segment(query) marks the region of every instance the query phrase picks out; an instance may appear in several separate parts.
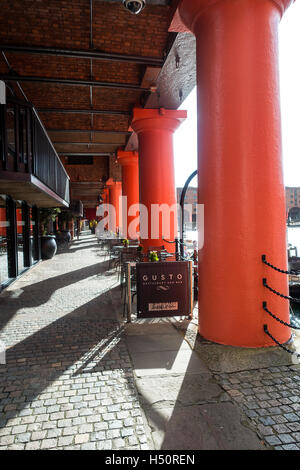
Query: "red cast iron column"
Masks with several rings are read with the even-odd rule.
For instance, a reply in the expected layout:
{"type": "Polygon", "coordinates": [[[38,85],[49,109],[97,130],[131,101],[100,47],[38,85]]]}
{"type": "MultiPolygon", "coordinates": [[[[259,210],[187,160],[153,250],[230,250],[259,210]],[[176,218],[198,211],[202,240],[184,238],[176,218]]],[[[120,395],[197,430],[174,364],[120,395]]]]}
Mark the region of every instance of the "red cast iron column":
{"type": "MultiPolygon", "coordinates": [[[[138,158],[138,153],[130,151],[123,151],[119,150],[117,154],[119,163],[122,167],[122,196],[127,196],[127,232],[124,236],[129,239],[135,239],[138,237],[134,236],[130,237],[128,230],[131,223],[136,217],[135,215],[128,215],[128,211],[130,207],[139,203],[139,181],[138,158]]],[[[126,215],[126,214],[123,214],[123,219],[126,215]]],[[[125,227],[124,223],[122,227],[125,227]]]]}
{"type": "MultiPolygon", "coordinates": [[[[122,194],[122,183],[120,182],[114,182],[111,177],[106,183],[109,189],[109,204],[110,204],[115,207],[116,223],[116,231],[118,232],[120,228],[120,221],[121,213],[120,198],[122,194]]],[[[111,218],[111,222],[112,224],[112,220],[111,218]]]]}
{"type": "Polygon", "coordinates": [[[293,0],[182,0],[178,12],[186,26],[195,34],[197,43],[198,142],[198,172],[199,202],[205,205],[204,246],[199,253],[199,332],[206,338],[219,343],[236,346],[255,347],[274,345],[273,341],[263,332],[263,325],[267,324],[270,332],[282,343],[290,338],[290,329],[272,319],[262,308],[262,302],[267,300],[269,309],[286,322],[289,318],[288,302],[266,290],[261,279],[267,278],[268,284],[284,294],[288,294],[288,277],[275,271],[262,264],[261,258],[264,253],[271,263],[285,270],[287,265],[285,210],[285,196],[282,172],[278,56],[278,26],[284,10],[291,4],[293,0]]]}
{"type": "Polygon", "coordinates": [[[157,204],[159,205],[164,204],[172,208],[176,203],[173,152],[173,134],[187,115],[186,111],[179,111],[160,109],[147,109],[135,108],[133,114],[133,118],[131,126],[138,135],[139,149],[139,173],[140,195],[140,204],[145,206],[148,211],[148,238],[143,237],[142,226],[143,222],[141,213],[141,243],[145,251],[151,246],[160,246],[164,245],[168,251],[174,253],[175,249],[174,244],[166,243],[163,238],[173,241],[177,235],[174,229],[174,222],[170,228],[170,237],[163,233],[163,227],[160,223],[158,238],[151,238],[152,221],[151,220],[151,206],[157,204]]]}

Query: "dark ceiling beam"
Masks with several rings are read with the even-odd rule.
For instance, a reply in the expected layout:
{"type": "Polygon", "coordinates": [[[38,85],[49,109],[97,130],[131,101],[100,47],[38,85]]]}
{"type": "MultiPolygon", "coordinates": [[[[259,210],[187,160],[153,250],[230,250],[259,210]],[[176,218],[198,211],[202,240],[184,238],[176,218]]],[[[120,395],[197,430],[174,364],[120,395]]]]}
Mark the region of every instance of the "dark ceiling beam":
{"type": "Polygon", "coordinates": [[[83,129],[79,129],[81,130],[75,129],[48,129],[47,127],[47,132],[50,133],[90,133],[109,134],[117,134],[130,135],[133,133],[130,131],[108,130],[103,130],[83,129]]]}
{"type": "Polygon", "coordinates": [[[0,44],[0,50],[9,52],[33,54],[46,55],[70,57],[84,59],[95,59],[107,61],[112,61],[132,63],[136,63],[142,65],[156,66],[161,67],[164,61],[161,58],[151,57],[146,57],[113,53],[110,53],[93,50],[86,50],[76,49],[78,50],[68,49],[48,48],[36,46],[30,46],[8,45],[0,44]]]}
{"type": "Polygon", "coordinates": [[[69,142],[53,141],[52,139],[52,143],[55,145],[76,145],[95,146],[118,146],[122,145],[122,144],[114,142],[92,142],[88,141],[82,142],[69,142]]]}
{"type": "Polygon", "coordinates": [[[61,156],[109,156],[113,155],[113,152],[92,152],[88,153],[84,152],[58,152],[58,155],[61,156]]]}
{"type": "Polygon", "coordinates": [[[41,113],[61,113],[68,114],[66,113],[75,114],[89,114],[108,115],[119,115],[130,116],[132,112],[128,111],[108,110],[83,109],[76,109],[56,108],[37,108],[37,111],[41,113]]]}
{"type": "MultiPolygon", "coordinates": [[[[146,6],[149,5],[166,6],[172,4],[172,0],[146,0],[146,6]]],[[[120,0],[106,0],[107,3],[119,3],[122,1],[120,0]]]]}
{"type": "Polygon", "coordinates": [[[149,91],[149,88],[143,88],[138,85],[122,83],[110,82],[102,82],[94,80],[82,80],[74,79],[56,78],[48,77],[28,76],[24,76],[16,75],[10,74],[12,75],[0,75],[0,80],[6,81],[29,82],[51,83],[56,84],[78,86],[90,86],[102,88],[117,89],[133,90],[142,91],[149,91]]]}

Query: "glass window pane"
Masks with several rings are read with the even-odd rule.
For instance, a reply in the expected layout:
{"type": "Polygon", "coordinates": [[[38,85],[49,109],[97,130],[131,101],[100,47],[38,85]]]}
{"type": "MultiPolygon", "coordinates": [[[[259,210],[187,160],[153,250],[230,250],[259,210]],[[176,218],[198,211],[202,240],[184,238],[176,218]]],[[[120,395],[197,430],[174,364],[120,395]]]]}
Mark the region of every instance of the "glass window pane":
{"type": "Polygon", "coordinates": [[[19,113],[19,157],[21,162],[26,163],[27,161],[27,134],[26,130],[27,124],[26,113],[26,109],[21,107],[20,106],[19,113]]]}
{"type": "Polygon", "coordinates": [[[22,216],[22,210],[21,206],[18,205],[16,210],[17,230],[17,240],[18,262],[18,273],[19,275],[23,271],[25,266],[24,261],[24,239],[23,230],[24,224],[22,216]]]}
{"type": "Polygon", "coordinates": [[[7,218],[6,202],[5,198],[0,195],[0,284],[6,283],[9,279],[8,270],[8,242],[7,244],[9,222],[7,218]]]}
{"type": "Polygon", "coordinates": [[[7,127],[7,133],[8,153],[9,155],[14,156],[15,154],[15,120],[14,122],[15,115],[14,106],[8,104],[6,109],[7,109],[6,123],[7,127]]]}

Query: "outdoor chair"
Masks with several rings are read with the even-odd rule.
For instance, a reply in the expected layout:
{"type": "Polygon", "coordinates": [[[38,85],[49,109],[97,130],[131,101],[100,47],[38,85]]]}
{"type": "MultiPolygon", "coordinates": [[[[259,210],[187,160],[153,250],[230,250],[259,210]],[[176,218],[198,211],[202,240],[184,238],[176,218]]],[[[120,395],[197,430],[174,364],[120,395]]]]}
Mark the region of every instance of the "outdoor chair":
{"type": "Polygon", "coordinates": [[[122,250],[120,254],[120,255],[119,278],[121,287],[121,296],[123,296],[123,290],[125,282],[124,283],[126,276],[126,263],[129,262],[135,262],[139,261],[139,255],[136,248],[130,247],[129,248],[122,250]]]}
{"type": "Polygon", "coordinates": [[[106,240],[108,241],[107,242],[105,254],[105,261],[107,256],[109,257],[109,269],[116,260],[118,260],[119,256],[119,250],[115,247],[120,245],[120,240],[116,239],[112,239],[110,238],[106,240]]]}
{"type": "MultiPolygon", "coordinates": [[[[136,265],[132,265],[130,270],[131,274],[130,278],[131,282],[131,288],[130,290],[131,300],[132,304],[134,298],[137,293],[137,289],[136,270],[136,265]]],[[[128,295],[127,288],[127,274],[126,265],[125,266],[124,274],[124,278],[126,282],[123,283],[123,287],[121,284],[121,290],[122,288],[121,294],[123,297],[123,290],[125,289],[124,301],[123,306],[123,317],[125,317],[126,313],[126,308],[128,295]]]]}

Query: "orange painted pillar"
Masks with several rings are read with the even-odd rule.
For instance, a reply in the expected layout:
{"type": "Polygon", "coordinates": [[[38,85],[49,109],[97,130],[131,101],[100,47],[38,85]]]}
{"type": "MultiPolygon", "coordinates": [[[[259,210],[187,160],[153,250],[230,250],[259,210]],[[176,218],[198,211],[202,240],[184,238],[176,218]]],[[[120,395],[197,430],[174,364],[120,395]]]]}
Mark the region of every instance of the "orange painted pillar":
{"type": "Polygon", "coordinates": [[[6,237],[7,230],[7,226],[6,225],[7,221],[6,208],[0,208],[0,236],[5,237],[6,237]]]}
{"type": "Polygon", "coordinates": [[[102,194],[103,202],[103,203],[108,204],[109,202],[109,191],[108,187],[105,187],[103,190],[102,194]]]}
{"type": "Polygon", "coordinates": [[[17,234],[22,234],[23,232],[23,223],[22,214],[22,210],[21,208],[17,208],[16,211],[17,230],[17,234]]]}
{"type": "MultiPolygon", "coordinates": [[[[123,223],[123,228],[127,227],[126,228],[126,233],[123,235],[128,239],[135,239],[138,238],[133,236],[131,237],[128,232],[128,229],[131,223],[136,219],[136,215],[128,215],[128,211],[130,207],[139,203],[139,181],[138,158],[138,152],[123,151],[119,150],[117,154],[118,159],[118,163],[122,165],[122,196],[127,197],[127,224],[123,223]]],[[[123,221],[126,216],[123,212],[123,221]]]]}
{"type": "MultiPolygon", "coordinates": [[[[102,196],[103,200],[103,204],[109,204],[109,189],[110,188],[106,187],[103,189],[102,196]]],[[[105,212],[102,218],[107,217],[107,212],[105,212]]],[[[108,224],[106,224],[104,228],[106,229],[104,230],[108,230],[108,224]]]]}
{"type": "MultiPolygon", "coordinates": [[[[113,181],[111,177],[106,183],[109,189],[109,204],[110,204],[115,207],[116,223],[116,232],[118,232],[120,228],[121,212],[120,198],[122,195],[122,183],[113,181]]],[[[112,218],[110,224],[111,227],[112,222],[112,218]]],[[[111,228],[108,229],[111,230],[111,228]]]]}
{"type": "MultiPolygon", "coordinates": [[[[163,238],[173,242],[177,234],[174,228],[174,223],[170,223],[170,230],[168,234],[164,228],[162,223],[159,223],[158,234],[153,234],[153,218],[151,218],[151,209],[153,205],[160,205],[164,204],[171,208],[176,204],[173,152],[173,134],[187,115],[186,111],[179,111],[160,109],[149,109],[135,108],[133,114],[133,118],[131,126],[138,136],[139,148],[139,173],[140,195],[140,204],[145,206],[148,211],[148,238],[143,235],[143,228],[142,212],[141,215],[141,243],[145,251],[150,247],[160,246],[164,245],[169,252],[175,253],[175,245],[166,243],[163,238]]],[[[175,210],[175,214],[168,218],[167,212],[165,218],[170,220],[177,219],[177,215],[175,210]]]]}
{"type": "Polygon", "coordinates": [[[266,323],[271,334],[283,343],[290,338],[290,330],[269,316],[262,308],[262,302],[267,301],[268,309],[285,321],[289,321],[288,302],[272,293],[263,286],[262,278],[267,278],[268,284],[283,294],[288,295],[288,280],[286,275],[276,272],[263,264],[261,260],[263,253],[273,265],[286,269],[287,259],[285,213],[285,196],[282,172],[278,56],[278,25],[284,10],[293,0],[183,0],[179,8],[179,13],[185,25],[195,34],[197,43],[198,142],[198,171],[199,203],[205,204],[204,247],[199,252],[199,331],[205,338],[221,344],[249,347],[274,346],[274,342],[262,330],[266,323]]]}

